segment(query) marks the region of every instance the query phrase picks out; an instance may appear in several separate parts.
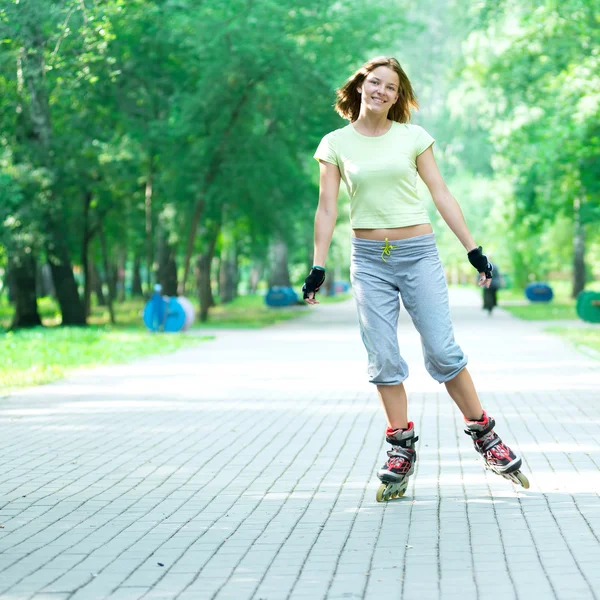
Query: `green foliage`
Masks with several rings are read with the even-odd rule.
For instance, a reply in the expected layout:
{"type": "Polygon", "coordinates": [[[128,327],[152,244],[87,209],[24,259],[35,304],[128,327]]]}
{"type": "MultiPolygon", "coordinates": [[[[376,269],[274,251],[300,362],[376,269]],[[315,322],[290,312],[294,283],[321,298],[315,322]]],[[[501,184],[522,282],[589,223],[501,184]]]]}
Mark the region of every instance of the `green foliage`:
{"type": "MultiPolygon", "coordinates": [[[[42,254],[44,226],[49,213],[62,225],[62,237],[76,263],[84,261],[83,247],[92,263],[101,263],[99,234],[106,235],[109,270],[118,271],[127,259],[145,257],[147,270],[155,271],[156,249],[166,242],[180,260],[184,257],[195,210],[200,217],[194,252],[204,252],[221,227],[227,228],[226,241],[245,260],[264,260],[273,236],[285,237],[295,254],[309,241],[317,193],[309,157],[323,134],[341,124],[331,109],[334,90],[355,66],[389,37],[408,29],[401,17],[381,30],[384,2],[377,0],[358,6],[348,0],[328,2],[284,0],[177,2],[149,0],[91,2],[43,0],[37,3],[9,1],[0,10],[0,27],[5,51],[0,60],[0,130],[4,132],[6,153],[15,169],[47,169],[51,202],[42,204],[46,183],[26,190],[23,178],[13,177],[0,185],[13,200],[4,215],[29,225],[35,254],[42,254]],[[38,115],[44,115],[45,129],[40,130],[38,115]]],[[[0,243],[7,248],[19,233],[13,226],[0,243]]]]}
{"type": "Polygon", "coordinates": [[[512,0],[502,3],[482,2],[473,30],[466,43],[466,57],[461,90],[470,100],[467,110],[476,111],[481,123],[487,123],[495,151],[493,162],[496,176],[511,181],[513,191],[503,201],[509,208],[510,243],[515,271],[538,274],[535,264],[543,264],[548,271],[548,255],[554,263],[568,264],[565,248],[572,246],[573,228],[569,237],[565,233],[575,219],[582,223],[589,239],[597,238],[599,217],[600,141],[598,122],[600,115],[600,48],[598,38],[600,15],[594,3],[575,0],[560,3],[512,0]],[[562,243],[546,244],[551,229],[562,243]],[[471,90],[484,90],[483,94],[471,90]]]}
{"type": "Polygon", "coordinates": [[[0,335],[0,394],[15,388],[46,383],[63,377],[81,368],[89,368],[105,364],[125,363],[141,357],[158,353],[165,354],[209,339],[204,337],[188,335],[164,335],[134,330],[119,330],[91,327],[86,329],[69,327],[62,328],[39,328],[0,335]]]}
{"type": "MultiPolygon", "coordinates": [[[[423,108],[414,118],[436,136],[435,154],[476,238],[518,285],[570,268],[575,220],[583,224],[592,271],[599,268],[600,222],[600,62],[598,8],[586,1],[484,0],[468,8],[451,0],[436,0],[426,5],[401,3],[392,20],[385,2],[268,0],[242,1],[109,0],[102,2],[9,0],[0,6],[0,211],[2,256],[26,249],[42,263],[49,238],[48,217],[60,224],[60,236],[79,267],[86,247],[88,259],[112,286],[117,274],[141,258],[152,284],[160,249],[169,248],[180,266],[199,214],[193,254],[207,251],[216,235],[216,256],[233,257],[247,275],[253,267],[268,268],[269,249],[274,239],[286,240],[295,281],[310,261],[318,166],[310,157],[323,134],[344,124],[333,111],[334,91],[361,62],[375,54],[394,54],[405,64],[423,108]],[[106,240],[106,270],[100,250],[100,232],[106,240]]],[[[461,279],[472,277],[463,250],[432,209],[432,216],[445,264],[461,279]]],[[[347,272],[347,217],[343,205],[330,259],[342,276],[347,272]]]]}
{"type": "MultiPolygon", "coordinates": [[[[477,2],[468,7],[455,1],[435,0],[432,7],[413,6],[408,17],[424,24],[413,44],[403,43],[397,54],[406,63],[423,108],[415,118],[437,138],[435,153],[451,190],[460,202],[473,235],[521,288],[530,281],[573,269],[576,222],[583,225],[590,273],[600,273],[600,263],[596,249],[600,232],[600,198],[598,191],[600,176],[600,136],[598,132],[600,97],[599,41],[600,19],[597,3],[585,0],[550,1],[517,0],[477,2]]],[[[446,265],[468,277],[468,270],[460,266],[463,251],[435,214],[436,234],[446,265]]]]}

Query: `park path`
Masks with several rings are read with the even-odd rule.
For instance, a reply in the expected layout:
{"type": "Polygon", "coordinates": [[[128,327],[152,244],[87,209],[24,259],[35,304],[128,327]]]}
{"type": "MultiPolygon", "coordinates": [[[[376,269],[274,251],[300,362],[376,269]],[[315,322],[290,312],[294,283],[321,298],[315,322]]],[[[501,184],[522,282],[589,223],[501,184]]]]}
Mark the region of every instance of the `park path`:
{"type": "Polygon", "coordinates": [[[482,469],[444,387],[433,382],[424,372],[418,338],[404,313],[399,328],[402,350],[411,367],[408,388],[411,414],[420,437],[418,466],[405,498],[378,505],[376,470],[384,461],[384,419],[373,389],[366,381],[365,359],[352,302],[315,307],[303,318],[258,331],[223,331],[217,339],[172,355],[91,371],[54,384],[25,390],[0,400],[0,599],[5,600],[181,599],[306,600],[347,598],[423,600],[452,599],[600,599],[600,362],[582,354],[534,323],[521,322],[500,310],[490,319],[479,308],[479,295],[464,291],[451,293],[456,337],[470,357],[470,369],[485,407],[496,418],[500,435],[522,455],[532,486],[527,492],[482,469]]]}

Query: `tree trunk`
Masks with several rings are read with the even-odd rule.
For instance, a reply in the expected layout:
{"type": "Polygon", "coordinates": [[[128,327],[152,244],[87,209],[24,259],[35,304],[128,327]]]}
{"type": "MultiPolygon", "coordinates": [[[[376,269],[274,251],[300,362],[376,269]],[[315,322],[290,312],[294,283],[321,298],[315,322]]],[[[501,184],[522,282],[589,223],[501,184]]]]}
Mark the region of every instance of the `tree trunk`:
{"type": "MultiPolygon", "coordinates": [[[[22,79],[29,92],[29,116],[31,120],[32,131],[40,154],[39,158],[44,165],[50,166],[51,160],[50,153],[52,134],[49,99],[45,75],[46,70],[45,59],[45,41],[39,25],[36,21],[36,17],[32,14],[22,14],[21,22],[26,24],[22,30],[24,34],[22,38],[25,45],[20,50],[19,63],[22,74],[22,79]]],[[[32,2],[20,2],[21,11],[35,10],[32,2]]]]}
{"type": "Polygon", "coordinates": [[[154,168],[154,164],[153,157],[150,155],[145,190],[145,224],[146,246],[146,267],[147,265],[146,282],[147,288],[149,295],[153,287],[152,276],[154,268],[153,247],[153,231],[152,208],[152,203],[154,168]]]}
{"type": "Polygon", "coordinates": [[[206,251],[198,257],[197,264],[197,284],[200,307],[200,322],[206,322],[208,318],[209,309],[215,305],[211,284],[211,268],[217,239],[219,233],[220,227],[215,227],[210,233],[206,251]]]}
{"type": "MultiPolygon", "coordinates": [[[[186,251],[184,259],[184,264],[183,277],[180,284],[179,295],[185,295],[185,289],[189,273],[190,262],[201,217],[204,211],[204,196],[202,192],[197,200],[194,208],[194,212],[192,216],[191,223],[186,246],[186,251]]],[[[200,268],[200,263],[197,261],[197,268],[200,268]]]]}
{"type": "Polygon", "coordinates": [[[163,294],[169,296],[177,296],[178,289],[177,268],[175,257],[175,250],[169,245],[166,233],[161,233],[159,241],[158,260],[158,281],[161,285],[163,294]]]}
{"type": "Polygon", "coordinates": [[[101,278],[99,274],[99,268],[98,270],[92,261],[90,264],[90,271],[91,281],[92,287],[97,298],[97,306],[106,306],[107,303],[103,288],[103,283],[101,278]]]}
{"type": "Polygon", "coordinates": [[[183,277],[180,291],[181,295],[185,295],[185,288],[189,274],[189,270],[194,244],[198,231],[200,220],[205,208],[205,195],[219,171],[222,160],[222,154],[225,149],[226,143],[237,121],[243,114],[243,109],[246,103],[252,96],[252,91],[255,86],[271,74],[271,69],[269,69],[259,77],[249,80],[245,86],[243,92],[239,95],[237,105],[233,108],[228,123],[217,147],[212,155],[212,159],[208,167],[206,179],[203,188],[198,197],[195,204],[186,246],[183,269],[183,277]]]}
{"type": "MultiPolygon", "coordinates": [[[[99,228],[99,232],[104,270],[106,279],[110,280],[110,264],[107,249],[106,239],[103,224],[100,224],[99,228]]],[[[108,307],[110,320],[111,324],[116,324],[113,302],[114,297],[112,293],[110,283],[108,286],[109,291],[107,303],[108,307]]]]}
{"type": "Polygon", "coordinates": [[[262,277],[262,265],[254,264],[251,269],[249,274],[248,291],[249,294],[252,295],[256,294],[257,290],[258,283],[259,283],[262,277]]]}
{"type": "Polygon", "coordinates": [[[273,244],[271,250],[271,260],[272,268],[269,280],[269,287],[275,286],[289,287],[291,286],[288,265],[288,253],[286,244],[281,238],[277,238],[273,244]]]}
{"type": "Polygon", "coordinates": [[[106,247],[106,260],[108,260],[108,272],[106,269],[105,259],[103,255],[103,262],[105,266],[106,275],[105,276],[109,294],[110,302],[114,303],[117,299],[118,287],[118,267],[115,261],[111,261],[106,242],[106,235],[103,242],[106,247]]]}
{"type": "Polygon", "coordinates": [[[139,297],[143,296],[142,282],[141,273],[141,259],[137,254],[134,258],[133,268],[132,285],[132,290],[131,292],[133,297],[139,297]]]}
{"type": "Polygon", "coordinates": [[[208,314],[210,306],[210,297],[211,293],[210,284],[210,267],[211,259],[209,255],[205,253],[198,256],[197,261],[197,283],[198,295],[200,306],[200,322],[206,322],[208,318],[208,314]]]}
{"type": "Polygon", "coordinates": [[[36,263],[34,258],[31,253],[22,252],[9,255],[8,267],[9,277],[11,284],[11,293],[15,308],[11,329],[15,329],[33,327],[42,325],[37,306],[36,287],[36,263]]]}
{"type": "MultiPolygon", "coordinates": [[[[55,287],[57,300],[61,309],[62,319],[62,325],[86,325],[86,317],[84,305],[79,296],[77,284],[74,275],[67,249],[62,243],[58,243],[48,242],[47,249],[48,263],[50,266],[55,287]]],[[[51,237],[56,240],[57,235],[51,237]]]]}
{"type": "Polygon", "coordinates": [[[88,191],[84,194],[83,229],[81,256],[80,258],[83,272],[84,284],[84,305],[86,317],[89,317],[91,309],[91,293],[92,289],[90,273],[89,256],[89,246],[91,239],[89,220],[89,214],[92,198],[92,193],[88,191]]]}
{"type": "Polygon", "coordinates": [[[55,290],[52,278],[51,270],[47,264],[42,264],[37,270],[37,297],[55,297],[55,290]]]}
{"type": "Polygon", "coordinates": [[[84,303],[86,318],[89,318],[91,314],[91,297],[93,288],[95,284],[94,277],[92,273],[93,266],[90,262],[88,256],[85,270],[84,293],[84,303]]]}
{"type": "Polygon", "coordinates": [[[231,302],[237,297],[238,275],[238,259],[236,253],[235,248],[231,248],[221,256],[219,284],[220,300],[223,304],[231,302]]]}
{"type": "Polygon", "coordinates": [[[580,209],[580,199],[576,198],[574,202],[574,234],[573,245],[574,249],[573,260],[573,280],[572,297],[575,298],[580,292],[584,290],[586,281],[585,248],[585,232],[583,223],[581,222],[580,209]]]}
{"type": "Polygon", "coordinates": [[[125,254],[121,253],[118,264],[117,273],[117,301],[121,303],[125,302],[125,254]]]}
{"type": "MultiPolygon", "coordinates": [[[[52,128],[49,99],[45,75],[46,70],[45,59],[45,40],[31,2],[22,2],[18,5],[21,12],[23,26],[23,39],[28,41],[19,54],[23,80],[29,92],[29,114],[35,141],[33,145],[37,152],[37,162],[54,173],[54,156],[52,146],[52,128]]],[[[48,204],[48,210],[44,220],[46,228],[48,262],[51,268],[57,297],[62,314],[62,324],[67,325],[86,325],[85,308],[79,296],[73,273],[69,251],[64,238],[64,228],[61,222],[61,205],[54,190],[52,200],[48,204]]]]}

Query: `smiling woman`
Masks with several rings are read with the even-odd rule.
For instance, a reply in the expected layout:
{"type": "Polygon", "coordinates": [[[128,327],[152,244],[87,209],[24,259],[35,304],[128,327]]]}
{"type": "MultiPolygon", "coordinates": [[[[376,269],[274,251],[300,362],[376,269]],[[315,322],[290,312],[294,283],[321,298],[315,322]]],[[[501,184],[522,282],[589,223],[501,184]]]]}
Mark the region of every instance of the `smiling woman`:
{"type": "Polygon", "coordinates": [[[379,57],[369,61],[353,74],[337,92],[336,111],[344,118],[354,122],[358,120],[361,108],[361,96],[364,87],[367,99],[373,96],[379,100],[371,102],[371,107],[377,109],[378,105],[385,108],[386,119],[406,124],[410,119],[412,108],[418,109],[418,102],[409,79],[399,63],[395,58],[379,57]]]}
{"type": "Polygon", "coordinates": [[[526,478],[519,473],[521,461],[494,431],[495,421],[484,412],[467,367],[467,358],[455,340],[449,307],[447,286],[429,217],[417,193],[417,173],[423,179],[440,214],[465,248],[468,259],[480,274],[479,285],[488,289],[492,281],[492,268],[482,250],[473,240],[459,205],[449,191],[437,167],[432,148],[435,139],[421,127],[410,123],[411,109],[419,107],[411,84],[396,58],[380,57],[368,62],[355,72],[337,92],[336,111],[351,123],[324,136],[314,155],[320,164],[320,194],[315,219],[314,265],[303,288],[305,302],[312,305],[318,304],[315,297],[325,279],[325,264],[337,218],[337,201],[340,183],[344,180],[350,197],[350,217],[352,232],[351,277],[361,335],[368,357],[369,380],[376,385],[387,419],[386,441],[391,445],[387,461],[377,474],[382,482],[377,497],[379,501],[403,495],[415,467],[417,438],[413,423],[408,420],[407,396],[403,383],[408,376],[408,365],[400,353],[397,328],[400,307],[399,295],[421,337],[426,369],[435,380],[444,384],[464,417],[466,429],[488,468],[516,483],[528,486],[526,478]]]}

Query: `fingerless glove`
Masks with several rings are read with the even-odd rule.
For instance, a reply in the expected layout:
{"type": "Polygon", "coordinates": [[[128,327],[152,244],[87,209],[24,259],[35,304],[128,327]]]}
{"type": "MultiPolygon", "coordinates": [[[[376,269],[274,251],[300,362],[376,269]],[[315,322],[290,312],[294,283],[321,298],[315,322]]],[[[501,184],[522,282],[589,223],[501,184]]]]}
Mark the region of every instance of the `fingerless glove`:
{"type": "Polygon", "coordinates": [[[316,295],[316,293],[321,287],[325,280],[325,269],[321,267],[313,267],[308,275],[302,288],[303,296],[304,299],[308,299],[308,294],[312,292],[316,295]]]}
{"type": "Polygon", "coordinates": [[[493,267],[489,262],[487,256],[482,253],[482,247],[480,246],[468,252],[468,258],[473,267],[480,273],[484,272],[487,279],[491,279],[492,275],[493,267]]]}

